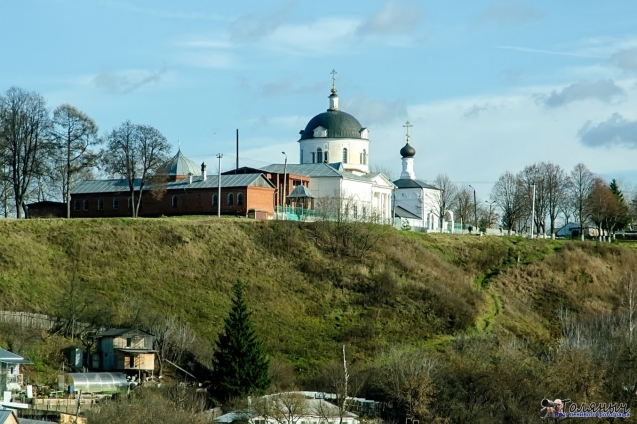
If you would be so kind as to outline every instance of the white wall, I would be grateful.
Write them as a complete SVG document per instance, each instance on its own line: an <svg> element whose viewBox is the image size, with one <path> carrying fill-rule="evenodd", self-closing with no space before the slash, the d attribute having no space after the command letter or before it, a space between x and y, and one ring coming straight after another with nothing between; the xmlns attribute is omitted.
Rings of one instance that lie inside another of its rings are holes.
<svg viewBox="0 0 637 424"><path fill-rule="evenodd" d="M328 163L342 163L344 147L348 149L348 158L347 163L344 163L344 169L349 170L358 170L366 173L369 172L369 159L370 155L369 146L369 140L361 139L337 138L313 138L315 139L299 140L299 148L300 159L300 163L312 163L312 152L315 152L315 163L316 161L316 152L318 148L322 148L323 154L328 151ZM367 156L367 165L360 164L360 156L365 149Z"/></svg>

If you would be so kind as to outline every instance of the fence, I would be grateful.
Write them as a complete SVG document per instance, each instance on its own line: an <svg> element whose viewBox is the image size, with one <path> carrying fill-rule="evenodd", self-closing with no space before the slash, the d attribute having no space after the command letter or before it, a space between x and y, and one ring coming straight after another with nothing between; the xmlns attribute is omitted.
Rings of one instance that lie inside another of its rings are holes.
<svg viewBox="0 0 637 424"><path fill-rule="evenodd" d="M50 331L57 328L60 325L61 319L42 314L24 312L4 311L0 311L0 323L8 323L23 327L36 328Z"/></svg>

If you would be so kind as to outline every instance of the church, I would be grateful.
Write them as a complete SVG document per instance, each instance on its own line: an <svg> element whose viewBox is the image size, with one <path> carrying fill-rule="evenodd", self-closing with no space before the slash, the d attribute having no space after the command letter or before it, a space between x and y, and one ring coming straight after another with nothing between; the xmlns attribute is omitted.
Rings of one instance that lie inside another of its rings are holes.
<svg viewBox="0 0 637 424"><path fill-rule="evenodd" d="M207 175L205 164L198 165L183 155L181 150L163 167L169 181L162 188L163 196L154 196L152 188L143 193L140 216L216 214L259 217L269 219L310 220L322 217L358 220L390 224L407 222L414 230L437 231L441 223L435 202L440 190L416 178L414 171L415 150L410 143L409 129L412 125L407 122L407 143L400 151L403 167L400 179L392 182L384 173L370 172L371 144L370 131L353 116L341 110L333 70L332 85L327 110L312 117L300 132L298 140L299 156L298 163L273 164L257 168L244 167L225 172L220 177ZM132 215L126 180L81 181L72 191L72 217L111 217ZM448 211L442 219L442 229L453 228L453 217Z"/></svg>

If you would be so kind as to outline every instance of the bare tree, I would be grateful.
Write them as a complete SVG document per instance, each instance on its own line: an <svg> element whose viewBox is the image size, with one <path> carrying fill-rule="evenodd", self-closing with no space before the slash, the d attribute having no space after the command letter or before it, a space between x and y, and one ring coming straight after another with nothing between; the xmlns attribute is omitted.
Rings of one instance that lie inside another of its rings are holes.
<svg viewBox="0 0 637 424"><path fill-rule="evenodd" d="M64 104L55 109L53 113L53 123L52 134L57 153L57 160L62 176L62 197L67 205L67 218L70 218L71 207L70 194L75 177L80 174L83 170L94 166L98 155L89 148L99 143L98 128L93 119L69 104Z"/></svg>
<svg viewBox="0 0 637 424"><path fill-rule="evenodd" d="M108 136L106 149L102 152L105 169L112 175L118 175L127 180L133 205L133 217L138 217L143 191L159 168L168 160L169 144L165 137L156 129L151 126L133 124L128 120L113 130ZM138 191L138 198L135 200L135 191Z"/></svg>
<svg viewBox="0 0 637 424"><path fill-rule="evenodd" d="M301 417L310 413L310 409L308 401L302 394L293 392L285 392L277 394L265 396L257 399L251 407L252 413L262 417L267 420L270 419L275 421L280 424L296 424Z"/></svg>
<svg viewBox="0 0 637 424"><path fill-rule="evenodd" d="M405 410L407 417L414 419L427 419L430 414L429 404L433 400L434 388L431 374L433 363L424 352L411 348L395 348L379 357L377 383L390 399Z"/></svg>
<svg viewBox="0 0 637 424"><path fill-rule="evenodd" d="M163 374L163 361L168 360L179 364L184 354L193 346L197 336L190 326L182 322L174 316L156 316L152 323L148 327L148 331L155 336L155 351L156 349L159 365L159 375Z"/></svg>
<svg viewBox="0 0 637 424"><path fill-rule="evenodd" d="M439 224L440 232L443 232L443 222L446 212L454 207L454 202L456 198L456 194L458 189L457 187L446 174L440 174L433 180L433 185L438 189L434 195L434 201L437 207L437 212L439 220Z"/></svg>
<svg viewBox="0 0 637 424"><path fill-rule="evenodd" d="M50 153L51 144L48 138L50 126L50 119L45 100L41 95L12 86L0 100L0 151L4 162L8 168L8 180L11 184L11 189L14 199L17 218L21 218L24 211L26 215L26 202L28 198L35 190L37 194L37 186L34 190L38 177L46 174L47 159Z"/></svg>
<svg viewBox="0 0 637 424"><path fill-rule="evenodd" d="M395 178L395 172L390 168L386 166L381 166L377 164L374 164L370 166L370 172L375 173L381 173L385 175L392 182Z"/></svg>
<svg viewBox="0 0 637 424"><path fill-rule="evenodd" d="M518 175L524 189L525 203L528 207L527 211L530 213L534 194L535 215L530 219L534 219L535 228L537 234L546 234L546 219L548 212L548 199L546 178L543 164L534 164L525 167Z"/></svg>
<svg viewBox="0 0 637 424"><path fill-rule="evenodd" d="M568 188L569 199L572 204L575 211L576 217L579 223L581 239L584 240L584 227L586 222L589 218L591 213L589 206L589 197L595 183L595 175L582 163L578 163L571 172Z"/></svg>
<svg viewBox="0 0 637 424"><path fill-rule="evenodd" d="M550 230L551 238L555 240L556 220L560 211L567 200L568 177L565 172L560 166L549 162L540 164L545 176L546 197L548 213L550 220Z"/></svg>
<svg viewBox="0 0 637 424"><path fill-rule="evenodd" d="M507 171L500 176L498 180L494 185L491 192L491 200L495 202L502 212L502 223L504 228L508 230L508 234L511 235L512 231L518 231L517 225L524 214L525 210L525 200L523 187L519 179L511 171Z"/></svg>
<svg viewBox="0 0 637 424"><path fill-rule="evenodd" d="M472 191L468 186L464 185L457 190L456 196L454 202L455 215L456 219L461 221L464 229L464 225L471 221L473 216L474 210Z"/></svg>

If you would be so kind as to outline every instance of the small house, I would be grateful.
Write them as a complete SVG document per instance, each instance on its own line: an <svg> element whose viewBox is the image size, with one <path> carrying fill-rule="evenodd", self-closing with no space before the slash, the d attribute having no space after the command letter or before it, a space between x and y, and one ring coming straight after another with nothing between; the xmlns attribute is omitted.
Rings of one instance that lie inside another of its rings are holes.
<svg viewBox="0 0 637 424"><path fill-rule="evenodd" d="M20 372L20 364L31 364L31 362L20 356L6 350L0 348L0 391L18 391L22 388L23 382L23 376Z"/></svg>
<svg viewBox="0 0 637 424"><path fill-rule="evenodd" d="M111 329L96 335L97 341L97 352L92 355L92 368L97 370L106 371L121 371L126 372L135 371L139 372L142 371L153 372L155 365L154 361L156 351L153 350L154 336L144 331L136 329Z"/></svg>
<svg viewBox="0 0 637 424"><path fill-rule="evenodd" d="M18 424L18 421L13 411L4 409L0 409L0 424Z"/></svg>

